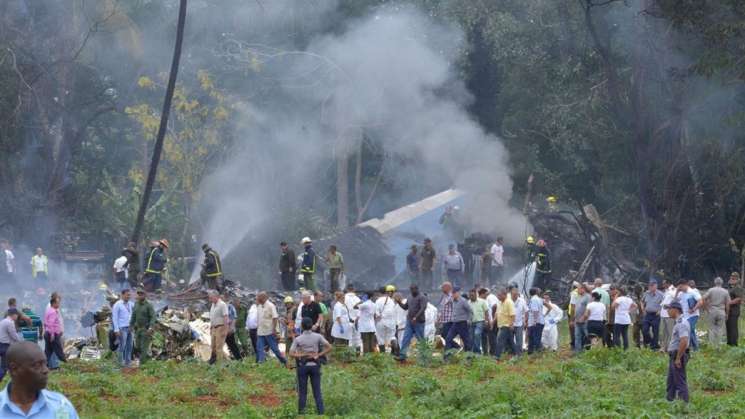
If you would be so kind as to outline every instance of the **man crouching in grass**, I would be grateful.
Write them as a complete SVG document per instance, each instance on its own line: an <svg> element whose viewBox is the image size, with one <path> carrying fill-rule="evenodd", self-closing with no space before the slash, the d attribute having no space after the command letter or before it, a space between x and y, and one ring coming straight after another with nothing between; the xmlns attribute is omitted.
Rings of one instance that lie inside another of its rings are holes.
<svg viewBox="0 0 745 419"><path fill-rule="evenodd" d="M682 318L682 307L679 302L674 301L666 307L670 316L675 322L671 339L667 349L669 356L669 364L667 380L667 400L673 402L676 397L688 403L689 399L689 395L686 376L686 365L688 361L688 351L689 339L691 331L689 323Z"/></svg>

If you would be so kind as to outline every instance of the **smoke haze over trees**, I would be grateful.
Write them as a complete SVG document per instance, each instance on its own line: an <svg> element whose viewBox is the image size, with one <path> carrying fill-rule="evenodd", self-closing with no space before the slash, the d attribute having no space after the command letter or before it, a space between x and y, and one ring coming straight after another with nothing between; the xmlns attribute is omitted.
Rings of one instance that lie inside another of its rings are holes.
<svg viewBox="0 0 745 419"><path fill-rule="evenodd" d="M624 231L623 250L629 259L670 271L681 253L699 270L723 272L736 264L729 238L740 248L745 241L745 177L743 145L745 6L734 0L711 2L654 0L530 0L292 1L191 0L179 80L161 166L143 235L149 238L170 237L173 254L191 256L203 240L226 252L243 240L263 241L271 252L279 241L321 236L454 186L472 191L477 199L469 208L476 229L496 224L513 244L519 244L525 223L520 214L528 177L533 174L536 200L553 193L569 208L595 203L605 222ZM0 3L0 236L31 246L50 246L60 234L70 233L88 238L94 246L112 252L118 250L131 232L153 142L174 38L178 1L166 0L43 1L6 0Z"/></svg>

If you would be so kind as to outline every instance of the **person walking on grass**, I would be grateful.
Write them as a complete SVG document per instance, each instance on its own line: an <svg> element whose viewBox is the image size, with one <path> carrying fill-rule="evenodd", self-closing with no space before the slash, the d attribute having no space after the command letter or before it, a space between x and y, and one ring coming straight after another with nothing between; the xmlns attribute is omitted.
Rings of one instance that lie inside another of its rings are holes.
<svg viewBox="0 0 745 419"><path fill-rule="evenodd" d="M452 325L447 334L445 350L446 353L445 358L450 357L448 351L458 347L454 341L456 336L460 337L464 350L470 347L470 343L469 328L468 324L472 316L472 309L467 299L461 296L460 287L453 287L452 302Z"/></svg>
<svg viewBox="0 0 745 419"><path fill-rule="evenodd" d="M725 323L730 311L730 297L729 292L722 287L723 283L722 278L718 277L714 279L714 286L707 291L703 297L704 305L708 313L709 329L708 335L710 344L715 347L720 346L726 333L725 328Z"/></svg>
<svg viewBox="0 0 745 419"><path fill-rule="evenodd" d="M242 360L241 352L236 339L238 312L235 306L230 302L229 296L225 294L225 300L227 301L228 311L228 325L226 339L226 343L234 360Z"/></svg>
<svg viewBox="0 0 745 419"><path fill-rule="evenodd" d="M628 329L632 322L631 319L631 311L636 310L637 306L630 297L627 296L625 288L621 287L618 290L618 297L613 301L612 306L614 310L615 317L613 335L613 344L617 347L621 345L621 341L623 340L623 349L627 351L629 343Z"/></svg>
<svg viewBox="0 0 745 419"><path fill-rule="evenodd" d="M541 341L543 329L545 325L545 320L543 314L544 302L540 295L540 289L534 287L529 290L530 297L528 304L528 355L541 350Z"/></svg>
<svg viewBox="0 0 745 419"><path fill-rule="evenodd" d="M421 294L417 285L411 285L410 290L411 296L404 304L399 294L397 295L396 302L400 308L407 311L406 320L406 324L400 350L399 360L405 361L407 351L413 337L416 337L419 348L425 341L425 336L424 332L426 319L425 314L428 302L426 297Z"/></svg>
<svg viewBox="0 0 745 419"><path fill-rule="evenodd" d="M259 348L269 347L282 365L287 366L287 360L280 351L278 345L278 339L277 332L279 319L279 315L276 306L269 300L266 292L261 292L256 296L258 325L257 332L257 344ZM262 350L258 352L258 363L264 362L267 354Z"/></svg>
<svg viewBox="0 0 745 419"><path fill-rule="evenodd" d="M333 349L331 345L321 334L311 331L314 323L310 318L304 317L301 321L302 333L294 339L291 347L289 351L289 355L296 360L298 385L298 411L300 415L304 414L307 402L307 398L308 380L310 380L316 407L316 413L320 415L324 414L324 407L321 389L321 359Z"/></svg>
<svg viewBox="0 0 745 419"><path fill-rule="evenodd" d="M687 403L689 402L689 393L687 384L686 367L689 357L688 352L691 329L689 322L683 318L682 314L685 309L678 301L673 301L667 308L669 315L675 322L672 335L667 350L669 356L667 382L667 400L671 402L678 398Z"/></svg>
<svg viewBox="0 0 745 419"><path fill-rule="evenodd" d="M514 305L515 315L513 334L515 344L513 345L514 354L518 356L522 355L524 343L524 338L528 314L528 307L524 297L520 292L518 286L509 286L510 295L509 296Z"/></svg>
<svg viewBox="0 0 745 419"><path fill-rule="evenodd" d="M376 340L375 316L376 306L372 300L373 296L373 293L369 292L361 294L360 301L354 307L359 313L357 320L357 328L362 341L363 354L368 354L374 352Z"/></svg>
<svg viewBox="0 0 745 419"><path fill-rule="evenodd" d="M593 301L587 305L583 321L586 322L588 339L596 338L603 342L605 341L606 329L605 323L606 313L606 306L602 301L602 296L596 289L591 293Z"/></svg>
<svg viewBox="0 0 745 419"><path fill-rule="evenodd" d="M588 348L587 344L588 334L586 319L587 319L586 313L587 307L590 302L590 298L587 292L587 287L583 284L579 284L577 289L578 293L575 299L572 309L574 313L574 330L575 334L574 339L574 352L579 353Z"/></svg>
<svg viewBox="0 0 745 419"><path fill-rule="evenodd" d="M688 321L690 328L689 348L695 352L698 348L698 343L696 335L696 327L700 312L700 308L703 303L700 293L689 285L694 281L681 280L678 284L678 288L676 296L677 301L680 303L683 310L682 316L684 320Z"/></svg>
<svg viewBox="0 0 745 419"><path fill-rule="evenodd" d="M352 334L352 324L350 320L349 310L346 306L344 293L340 291L335 291L335 302L333 306L333 323L331 334L334 340L334 345L340 347L348 347Z"/></svg>
<svg viewBox="0 0 745 419"><path fill-rule="evenodd" d="M9 308L6 313L6 317L0 321L0 382L2 380L8 371L8 358L7 353L11 345L22 340L18 334L15 325L19 315L19 311L15 308Z"/></svg>
<svg viewBox="0 0 745 419"><path fill-rule="evenodd" d="M663 280L662 285L662 290L664 297L661 306L660 314L661 320L660 327L659 340L660 352L666 352L671 337L674 324L674 320L669 315L666 308L669 304L673 302L675 298L676 290L675 286L671 284L668 280Z"/></svg>
<svg viewBox="0 0 745 419"><path fill-rule="evenodd" d="M210 313L210 320L211 356L208 363L211 365L224 358L223 348L226 340L229 323L229 310L226 303L220 297L219 293L215 290L209 290L208 297L211 304Z"/></svg>
<svg viewBox="0 0 745 419"><path fill-rule="evenodd" d="M513 353L518 353L514 348L516 344L514 337L514 330L515 312L513 300L508 298L506 290L500 289L497 294L499 302L497 309L496 322L498 329L495 357L499 360L503 352L511 348Z"/></svg>
<svg viewBox="0 0 745 419"><path fill-rule="evenodd" d="M43 323L44 329L45 353L47 360L48 366L52 367L52 356L55 355L60 362L67 362L63 347L63 333L64 331L62 318L59 311L61 299L57 296L50 299L50 305L46 310ZM52 368L57 369L58 367Z"/></svg>
<svg viewBox="0 0 745 419"><path fill-rule="evenodd" d="M475 353L480 354L482 353L482 337L485 332L485 324L489 317L488 306L485 300L478 297L476 288L469 291L469 303L471 306L472 314L470 329L470 338L473 345L468 349Z"/></svg>

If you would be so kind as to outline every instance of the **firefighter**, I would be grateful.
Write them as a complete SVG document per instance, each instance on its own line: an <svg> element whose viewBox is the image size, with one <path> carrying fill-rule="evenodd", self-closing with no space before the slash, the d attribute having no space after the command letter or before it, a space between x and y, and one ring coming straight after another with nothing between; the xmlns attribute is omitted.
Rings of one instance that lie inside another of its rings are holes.
<svg viewBox="0 0 745 419"><path fill-rule="evenodd" d="M145 275L144 273L143 282L146 288L150 291L156 291L161 289L162 275L166 268L167 260L166 252L169 247L169 243L167 239L162 239L162 240L152 242L149 249L146 260Z"/></svg>
<svg viewBox="0 0 745 419"><path fill-rule="evenodd" d="M550 278L552 273L551 268L550 252L549 251L544 240L539 240L537 243L537 247L535 252L536 272L536 284L541 284L538 286L544 287L546 283Z"/></svg>
<svg viewBox="0 0 745 419"><path fill-rule="evenodd" d="M201 246L204 253L204 260L200 277L202 281L202 285L209 289L215 289L222 292L223 282L223 276L221 260L219 254L215 251L206 243Z"/></svg>
<svg viewBox="0 0 745 419"><path fill-rule="evenodd" d="M527 259L526 264L528 265L532 264L535 260L536 256L536 249L537 251L536 245L535 238L531 235L527 237L526 241L527 255Z"/></svg>
<svg viewBox="0 0 745 419"><path fill-rule="evenodd" d="M547 206L548 204L548 209L550 212L554 212L558 210L557 204L558 200L556 196L551 195L546 198Z"/></svg>
<svg viewBox="0 0 745 419"><path fill-rule="evenodd" d="M316 290L316 285L313 278L316 271L316 254L312 247L312 240L308 237L302 238L302 243L304 247L304 251L302 255L302 259L300 271L303 276L304 288L308 290Z"/></svg>

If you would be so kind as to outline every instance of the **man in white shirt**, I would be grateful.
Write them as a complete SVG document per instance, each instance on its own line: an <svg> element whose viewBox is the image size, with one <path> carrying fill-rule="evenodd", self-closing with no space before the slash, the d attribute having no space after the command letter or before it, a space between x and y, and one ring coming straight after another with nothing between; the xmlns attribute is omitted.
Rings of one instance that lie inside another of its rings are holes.
<svg viewBox="0 0 745 419"><path fill-rule="evenodd" d="M664 296L662 303L661 302L662 307L660 314L661 319L659 336L660 342L660 352L666 352L672 333L675 324L675 320L671 318L666 308L670 304L675 300L676 294L676 288L667 280L663 280L661 290L663 292Z"/></svg>
<svg viewBox="0 0 745 419"><path fill-rule="evenodd" d="M491 256L492 271L491 278L494 283L498 284L502 281L503 277L504 265L504 261L503 254L504 256L503 237L498 237L495 243L492 245L490 250Z"/></svg>
<svg viewBox="0 0 745 419"><path fill-rule="evenodd" d="M15 269L16 265L15 261L15 257L11 249L10 242L6 240L2 240L0 243L0 249L3 251L4 255L5 266L1 267L3 272L8 279L12 279L15 273Z"/></svg>
<svg viewBox="0 0 745 419"><path fill-rule="evenodd" d="M246 329L248 332L251 343L255 353L255 358L258 362L258 356L259 350L257 346L257 338L258 320L257 305L253 304L249 308L246 319ZM262 352L265 348L261 348Z"/></svg>
<svg viewBox="0 0 745 419"><path fill-rule="evenodd" d="M528 305L528 355L541 350L541 340L545 321L543 315L544 300L540 297L540 290L537 288L531 288L529 292L530 298Z"/></svg>
<svg viewBox="0 0 745 419"><path fill-rule="evenodd" d="M690 348L695 351L698 350L698 343L696 333L696 325L700 315L700 308L703 304L703 300L700 293L695 287L695 282L691 280L692 281L681 280L678 285L678 292L676 296L677 299L683 308L682 318L690 323Z"/></svg>
<svg viewBox="0 0 745 419"><path fill-rule="evenodd" d="M456 246L453 244L449 244L449 253L443 257L443 266L444 270L447 274L448 281L452 283L454 287L463 285L462 283L465 265L462 255L456 250Z"/></svg>
<svg viewBox="0 0 745 419"><path fill-rule="evenodd" d="M349 311L349 317L353 324L355 323L359 316L359 310L354 307L361 301L355 292L354 286L350 284L346 289L346 293L344 297L344 303ZM362 344L360 332L354 327L352 327L352 335L348 346L358 349L357 350L361 349Z"/></svg>
<svg viewBox="0 0 745 419"><path fill-rule="evenodd" d="M122 252L121 256L115 260L112 268L114 280L119 285L119 289L122 290L127 287L127 265L128 259L126 255L126 252Z"/></svg>
<svg viewBox="0 0 745 419"><path fill-rule="evenodd" d="M275 305L269 300L266 292L261 292L256 296L258 325L257 332L257 347L262 348L268 346L282 364L287 366L287 360L280 351L278 346L277 327L278 327L279 315ZM258 350L257 363L264 363L266 354L264 350Z"/></svg>
<svg viewBox="0 0 745 419"><path fill-rule="evenodd" d="M375 303L371 300L373 296L372 293L365 293L360 300L361 300L354 308L358 310L359 314L357 322L357 329L361 336L363 351L365 354L374 352L375 340L375 332L376 332L374 316L375 316L376 307Z"/></svg>
<svg viewBox="0 0 745 419"><path fill-rule="evenodd" d="M524 336L525 326L527 319L528 308L525 299L519 291L519 288L515 286L510 286L510 296L513 302L515 314L515 319L513 324L514 328L514 333L513 333L515 341L514 348L517 356L521 355L524 347Z"/></svg>
<svg viewBox="0 0 745 419"><path fill-rule="evenodd" d="M385 286L385 295L379 297L376 301L376 335L380 353L385 353L387 347L392 346L392 341L394 341L396 335L397 319L397 313L396 309L397 305L393 298L396 288L392 285ZM397 350L394 349L398 346L394 343L392 349L393 354L397 356Z"/></svg>

